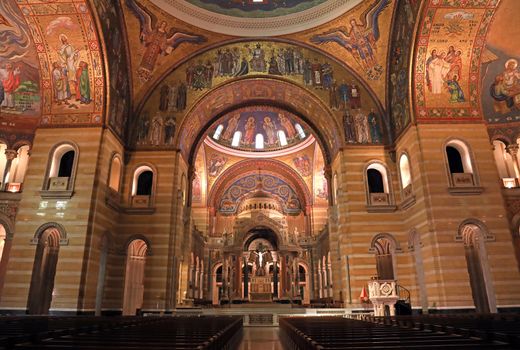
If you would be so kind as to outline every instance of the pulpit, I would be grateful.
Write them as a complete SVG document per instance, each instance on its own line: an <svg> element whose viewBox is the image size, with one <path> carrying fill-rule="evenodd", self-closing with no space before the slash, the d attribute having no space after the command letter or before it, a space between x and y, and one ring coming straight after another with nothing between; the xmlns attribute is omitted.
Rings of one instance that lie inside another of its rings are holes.
<svg viewBox="0 0 520 350"><path fill-rule="evenodd" d="M385 316L385 307L388 307L389 309L390 316L395 316L395 305L398 299L396 284L396 280L373 280L368 283L369 291L369 298L373 305L374 309L374 316Z"/></svg>
<svg viewBox="0 0 520 350"><path fill-rule="evenodd" d="M256 276L251 278L251 290L249 294L249 300L252 302L272 302L271 277L267 276Z"/></svg>

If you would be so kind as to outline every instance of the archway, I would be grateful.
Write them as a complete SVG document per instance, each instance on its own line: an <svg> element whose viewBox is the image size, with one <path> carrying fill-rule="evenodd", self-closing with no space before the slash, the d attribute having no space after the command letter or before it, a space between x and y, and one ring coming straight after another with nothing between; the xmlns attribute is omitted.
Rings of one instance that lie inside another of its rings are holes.
<svg viewBox="0 0 520 350"><path fill-rule="evenodd" d="M459 230L460 235L464 244L465 256L470 284L473 301L475 306L476 312L483 313L496 312L496 303L490 270L488 262L486 248L484 242L487 235L483 225L478 223L467 222L462 224Z"/></svg>
<svg viewBox="0 0 520 350"><path fill-rule="evenodd" d="M37 244L28 301L28 308L27 312L30 314L48 314L51 304L53 295L56 270L60 245L60 231L55 227L52 226L47 228L39 235Z"/></svg>
<svg viewBox="0 0 520 350"><path fill-rule="evenodd" d="M298 285L298 291L302 301L302 305L310 305L310 278L309 269L307 265L300 262L298 265L298 279L297 277Z"/></svg>
<svg viewBox="0 0 520 350"><path fill-rule="evenodd" d="M223 265L222 263L218 263L213 267L212 274L212 304L215 305L219 305L220 303L221 297L223 293Z"/></svg>
<svg viewBox="0 0 520 350"><path fill-rule="evenodd" d="M395 262L395 254L398 247L395 240L392 235L386 234L378 234L372 239L371 249L375 254L377 278L383 280L395 280L397 277L395 273L396 269Z"/></svg>
<svg viewBox="0 0 520 350"><path fill-rule="evenodd" d="M142 307L144 292L144 274L146 259L146 255L149 248L147 243L142 239L135 239L128 243L125 276L125 282L123 302L123 315L135 315Z"/></svg>
<svg viewBox="0 0 520 350"><path fill-rule="evenodd" d="M242 265L242 270L244 274L242 278L243 296L250 301L258 301L262 302L276 300L280 294L279 291L279 284L280 258L278 247L278 239L276 233L270 228L263 226L259 226L250 230L247 234L243 245L244 253L244 262Z"/></svg>

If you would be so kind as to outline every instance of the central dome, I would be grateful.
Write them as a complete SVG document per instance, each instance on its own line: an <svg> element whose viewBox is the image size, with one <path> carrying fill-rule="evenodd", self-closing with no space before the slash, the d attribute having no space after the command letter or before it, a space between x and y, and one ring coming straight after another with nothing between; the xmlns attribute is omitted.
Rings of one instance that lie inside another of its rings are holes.
<svg viewBox="0 0 520 350"><path fill-rule="evenodd" d="M208 137L214 142L225 147L241 151L264 152L283 150L296 146L307 140L310 136L303 123L299 122L293 114L274 107L260 106L242 108L229 113L222 118L210 129Z"/></svg>
<svg viewBox="0 0 520 350"><path fill-rule="evenodd" d="M230 16L241 17L250 17L259 18L283 16L307 10L320 4L327 0L185 0L190 3L207 10L213 12Z"/></svg>
<svg viewBox="0 0 520 350"><path fill-rule="evenodd" d="M211 31L234 36L259 37L290 34L312 28L328 22L359 5L364 0L149 0L155 5L179 19Z"/></svg>

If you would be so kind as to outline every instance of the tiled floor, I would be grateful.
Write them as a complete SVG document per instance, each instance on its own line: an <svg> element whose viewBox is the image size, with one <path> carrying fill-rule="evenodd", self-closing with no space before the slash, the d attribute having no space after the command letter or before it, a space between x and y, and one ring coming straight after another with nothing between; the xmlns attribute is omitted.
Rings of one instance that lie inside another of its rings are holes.
<svg viewBox="0 0 520 350"><path fill-rule="evenodd" d="M243 327L243 338L241 343L238 350L283 350L283 348L279 338L279 327Z"/></svg>

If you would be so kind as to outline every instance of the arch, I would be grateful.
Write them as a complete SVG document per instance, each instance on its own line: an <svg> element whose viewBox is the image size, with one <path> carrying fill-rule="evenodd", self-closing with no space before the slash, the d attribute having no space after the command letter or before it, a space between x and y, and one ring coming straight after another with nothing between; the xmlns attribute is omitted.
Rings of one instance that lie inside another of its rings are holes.
<svg viewBox="0 0 520 350"><path fill-rule="evenodd" d="M212 304L217 306L220 302L220 297L222 293L223 269L223 263L222 261L218 261L212 266L211 270L212 292ZM218 273L219 271L220 269L220 274Z"/></svg>
<svg viewBox="0 0 520 350"><path fill-rule="evenodd" d="M407 187L412 185L412 175L409 157L407 153L408 152L402 152L399 158L399 171L401 187L403 189L407 188Z"/></svg>
<svg viewBox="0 0 520 350"><path fill-rule="evenodd" d="M378 233L372 238L369 251L371 252L375 252L375 245L377 240L380 239L387 239L391 241L395 250L396 253L402 252L402 250L399 243L392 234L388 233Z"/></svg>
<svg viewBox="0 0 520 350"><path fill-rule="evenodd" d="M224 127L221 123L216 129L212 137L214 138L212 139L219 140L221 135L224 128Z"/></svg>
<svg viewBox="0 0 520 350"><path fill-rule="evenodd" d="M32 148L32 143L27 140L21 140L16 142L12 145L12 149L18 151L21 147L26 146L30 149ZM1 139L0 138L0 143L2 143Z"/></svg>
<svg viewBox="0 0 520 350"><path fill-rule="evenodd" d="M262 221L260 223L252 218L244 220L240 223L239 231L236 234L235 238L235 242L241 245L248 239L254 229L262 227L270 230L276 235L276 242L279 247L283 241L283 234L287 228L287 224L283 224L275 220L268 217L262 217Z"/></svg>
<svg viewBox="0 0 520 350"><path fill-rule="evenodd" d="M238 147L240 144L242 135L241 131L235 131L235 133L233 135L232 141L231 145L234 147Z"/></svg>
<svg viewBox="0 0 520 350"><path fill-rule="evenodd" d="M96 289L95 310L95 316L101 316L102 307L106 277L106 271L108 256L113 246L113 235L108 231L104 233L99 242L99 247L98 245L100 255L99 260L99 265L97 283Z"/></svg>
<svg viewBox="0 0 520 350"><path fill-rule="evenodd" d="M367 168L367 183L369 191L369 193L386 193L385 190L385 186L384 175L377 169L373 168L369 168L368 170Z"/></svg>
<svg viewBox="0 0 520 350"><path fill-rule="evenodd" d="M218 178L212 187L211 191L207 197L207 206L216 208L216 200L221 197L225 190L227 185L237 179L251 173L255 173L258 174L259 169L266 173L268 169L276 171L277 176L279 176L289 184L292 185L293 189L296 193L302 202L302 207L305 208L312 204L312 197L310 192L301 175L281 161L275 160L262 159L260 160L246 160L240 161L225 170Z"/></svg>
<svg viewBox="0 0 520 350"><path fill-rule="evenodd" d="M49 222L40 226L36 231L31 242L32 245L38 244L40 239L43 234L47 229L52 228L56 229L59 235L58 240L59 238L59 244L62 246L67 245L70 243L69 242L65 228L60 224L56 222Z"/></svg>
<svg viewBox="0 0 520 350"><path fill-rule="evenodd" d="M48 314L51 304L54 291L54 284L62 233L60 227L50 224L40 226L34 237L38 237L29 292L27 311L30 314Z"/></svg>
<svg viewBox="0 0 520 350"><path fill-rule="evenodd" d="M71 191L74 187L75 179L80 155L79 151L79 147L74 141L64 141L53 146L50 151L43 185L42 186L43 190L64 190ZM67 169L63 168L66 174L71 174L68 176L63 176L69 179L65 184L63 181L50 181L51 179L60 177L61 159L67 154L71 155L71 165L67 165ZM67 152L74 152L70 153Z"/></svg>
<svg viewBox="0 0 520 350"><path fill-rule="evenodd" d="M271 245L274 250L278 250L280 244L280 240L276 231L270 227L266 227L262 225L258 225L248 230L244 237L243 244L243 250L248 251L250 246L254 240L259 239L264 239L268 241Z"/></svg>
<svg viewBox="0 0 520 350"><path fill-rule="evenodd" d="M277 133L279 142L282 147L287 145L288 144L286 135L284 131L279 129Z"/></svg>
<svg viewBox="0 0 520 350"><path fill-rule="evenodd" d="M428 312L428 296L426 282L423 259L422 248L422 243L420 235L416 228L414 228L409 231L408 240L408 248L411 253L413 260L415 271L415 275L418 288L420 304L424 313Z"/></svg>
<svg viewBox="0 0 520 350"><path fill-rule="evenodd" d="M408 236L408 248L410 251L414 251L417 247L418 248L422 247L422 242L420 238L418 231L414 228L410 230Z"/></svg>
<svg viewBox="0 0 520 350"><path fill-rule="evenodd" d="M286 79L262 76L246 76L225 83L205 93L192 107L186 114L191 117L183 119L176 142L184 158L191 164L196 156L196 152L206 133L213 123L223 116L239 108L254 105L271 105L286 110L305 122L314 132L324 152L324 157L326 164L330 164L332 157L341 146L342 140L339 130L341 129L334 115L322 101L312 93L304 89L300 86ZM321 116L314 121L309 118L317 115ZM251 84L252 77L255 83Z"/></svg>
<svg viewBox="0 0 520 350"><path fill-rule="evenodd" d="M109 168L108 185L113 191L119 192L122 179L123 175L123 170L121 156L117 153L114 152L112 155Z"/></svg>
<svg viewBox="0 0 520 350"><path fill-rule="evenodd" d="M11 164L9 170L6 174L5 182L7 186L6 186L5 190L12 192L19 192L21 188L21 185L24 181L25 176L28 165L29 159L30 146L24 143L20 145L16 151L17 152L16 157L12 159ZM1 172L0 174L4 175L4 172ZM2 167L0 164L0 172Z"/></svg>
<svg viewBox="0 0 520 350"><path fill-rule="evenodd" d="M301 298L303 305L310 305L310 286L312 277L311 276L309 267L306 262L300 260L298 263L298 272L299 290L299 294ZM301 275L301 269L303 269L304 279L302 281Z"/></svg>
<svg viewBox="0 0 520 350"><path fill-rule="evenodd" d="M452 138L446 141L443 145L443 151L449 183L451 187L459 187L478 186L479 180L476 171L475 172L474 159L471 150L467 142L460 139Z"/></svg>
<svg viewBox="0 0 520 350"><path fill-rule="evenodd" d="M132 196L136 196L138 191L138 182L139 176L143 173L148 171L152 173L150 191L150 193L146 195L152 197L155 193L155 188L157 181L157 171L153 165L147 163L143 163L138 165L134 168L133 173L131 193Z"/></svg>
<svg viewBox="0 0 520 350"><path fill-rule="evenodd" d="M488 230L484 223L476 219L465 219L459 226L457 235L464 244L465 256L469 281L476 312L482 313L497 312L496 303L496 299L491 272L489 264L485 245L485 241L489 239Z"/></svg>
<svg viewBox="0 0 520 350"><path fill-rule="evenodd" d="M146 255L149 256L153 255L152 252L152 246L150 241L145 235L139 234L134 234L129 237L126 241L123 247L126 256L128 254L128 250L130 245L133 241L139 240L143 241L146 245Z"/></svg>
<svg viewBox="0 0 520 350"><path fill-rule="evenodd" d="M146 259L148 247L146 242L139 238L135 238L128 241L126 249L127 258L126 259L125 280L123 302L123 315L135 315L142 307L144 296L144 284Z"/></svg>
<svg viewBox="0 0 520 350"><path fill-rule="evenodd" d="M255 136L255 149L263 149L264 147L264 138L263 134L259 133Z"/></svg>
<svg viewBox="0 0 520 350"><path fill-rule="evenodd" d="M517 174L515 173L514 162L513 156L507 151L507 145L503 141L499 140L494 140L492 144L493 144L493 151L495 162L499 176L502 181L504 186L509 188L516 187L516 180Z"/></svg>
<svg viewBox="0 0 520 350"><path fill-rule="evenodd" d="M282 38L256 38L255 42L266 42L283 43L311 51L338 64L343 69L361 86L366 90L368 95L374 101L378 115L383 115L385 110L377 95L373 90L370 84L344 61L312 45L299 41L295 41ZM247 42L251 42L251 38L236 38L227 40L211 45L209 45L188 55L181 59L158 77L146 90L136 107L134 115L138 116L146 106L146 102L149 101L152 94L159 89L160 85L177 70L190 61L194 61L199 57L210 51L223 46ZM266 76L248 75L244 77L233 78L225 83L229 83L247 79L254 79L256 84L258 80L266 78ZM290 82L289 80L274 76L267 76L271 79ZM381 123L382 128L386 128L385 132L389 135L389 127L388 123ZM187 154L183 154L184 158L187 159L189 164L192 164L191 159ZM329 157L326 162L329 164L333 157ZM296 96L290 92L285 94L289 96ZM183 138L178 136L176 142L182 140ZM196 144L189 140L189 145ZM190 118L185 118L182 124L183 127L185 120ZM206 95L206 94L198 100L200 101ZM318 113L311 115L321 115ZM281 93L285 92L282 88ZM191 114L189 111L186 116Z"/></svg>
<svg viewBox="0 0 520 350"><path fill-rule="evenodd" d="M395 257L398 247L398 243L392 235L388 233L381 233L374 236L371 242L371 251L375 254L377 275L378 279L387 280L394 280L397 278Z"/></svg>
<svg viewBox="0 0 520 350"><path fill-rule="evenodd" d="M369 180L368 173L369 170L374 170L379 172L381 176L383 191L382 193L390 193L390 187L391 189L389 178L389 173L385 164L379 161L370 161L365 167L364 171L366 184L370 194Z"/></svg>
<svg viewBox="0 0 520 350"><path fill-rule="evenodd" d="M0 212L0 225L4 226L6 237L9 240L13 238L14 232L14 224L12 220L6 215L4 213Z"/></svg>

